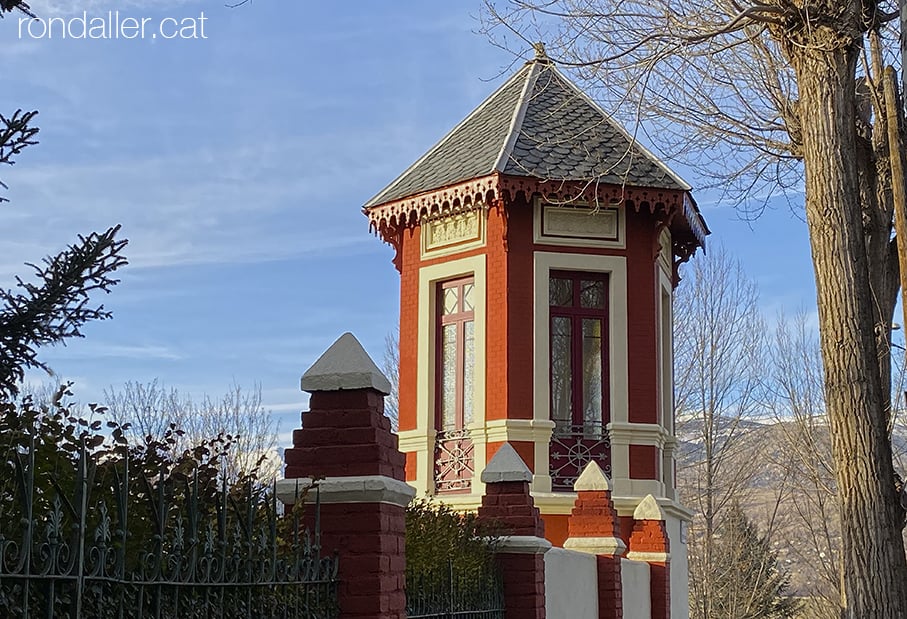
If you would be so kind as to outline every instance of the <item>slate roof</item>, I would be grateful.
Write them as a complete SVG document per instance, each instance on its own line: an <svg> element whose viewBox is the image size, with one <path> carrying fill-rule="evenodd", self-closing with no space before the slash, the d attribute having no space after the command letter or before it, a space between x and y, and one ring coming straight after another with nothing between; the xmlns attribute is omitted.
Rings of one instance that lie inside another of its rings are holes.
<svg viewBox="0 0 907 619"><path fill-rule="evenodd" d="M559 181L595 181L609 184L688 191L691 187L652 154L631 139L628 133L566 77L543 55L526 64L438 143L365 205L366 209L460 182L494 173Z"/></svg>

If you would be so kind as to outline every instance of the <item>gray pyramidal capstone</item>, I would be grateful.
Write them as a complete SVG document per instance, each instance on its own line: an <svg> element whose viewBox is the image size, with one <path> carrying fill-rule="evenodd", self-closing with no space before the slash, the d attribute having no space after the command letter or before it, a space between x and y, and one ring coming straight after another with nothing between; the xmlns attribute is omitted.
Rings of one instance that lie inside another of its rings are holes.
<svg viewBox="0 0 907 619"><path fill-rule="evenodd" d="M509 482L532 482L532 473L513 447L508 443L504 443L495 454L482 473L480 480L484 483Z"/></svg>
<svg viewBox="0 0 907 619"><path fill-rule="evenodd" d="M331 345L303 375L301 379L301 389L305 392L374 389L385 395L389 394L391 390L390 382L373 361L352 333L347 332Z"/></svg>

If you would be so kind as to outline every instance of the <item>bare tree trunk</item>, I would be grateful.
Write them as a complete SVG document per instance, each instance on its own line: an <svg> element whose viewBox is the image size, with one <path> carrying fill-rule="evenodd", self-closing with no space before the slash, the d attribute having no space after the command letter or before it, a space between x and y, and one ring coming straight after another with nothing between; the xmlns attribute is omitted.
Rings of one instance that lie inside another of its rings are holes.
<svg viewBox="0 0 907 619"><path fill-rule="evenodd" d="M842 532L846 618L907 617L907 566L901 534L901 516L895 492L891 454L873 329L874 315L862 221L856 157L854 102L856 45L837 48L833 44L825 51L816 46L803 48L792 54L800 96L801 121L806 190L806 212L815 271L826 397L832 433Z"/></svg>
<svg viewBox="0 0 907 619"><path fill-rule="evenodd" d="M901 71L901 93L907 100L907 71L904 70L904 64L907 59L907 0L899 0L900 26L900 46L902 70ZM902 111L907 115L907 109Z"/></svg>

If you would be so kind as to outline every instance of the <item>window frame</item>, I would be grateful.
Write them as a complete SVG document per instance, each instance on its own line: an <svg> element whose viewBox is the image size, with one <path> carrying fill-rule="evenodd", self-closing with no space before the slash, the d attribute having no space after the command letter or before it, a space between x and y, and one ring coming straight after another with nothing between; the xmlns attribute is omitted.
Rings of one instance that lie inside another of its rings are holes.
<svg viewBox="0 0 907 619"><path fill-rule="evenodd" d="M435 382L434 423L436 431L441 432L455 431L465 429L465 410L466 406L465 393L466 356L465 345L465 326L467 322L473 322L473 354L475 358L476 318L475 306L470 310L462 309L465 301L464 286L471 284L475 295L475 277L472 274L437 282L435 286L436 303L435 324ZM443 326L456 324L456 349L455 422L453 428L445 428L443 424L443 399L444 395L443 382L444 365L443 360L444 345L443 336ZM444 291L454 287L458 288L457 311L451 314L444 314ZM475 382L476 362L474 357L472 366L473 374L473 382ZM473 386L473 398L476 394Z"/></svg>
<svg viewBox="0 0 907 619"><path fill-rule="evenodd" d="M601 365L601 433L611 420L610 347L610 273L554 268L548 271L548 409L549 413L548 418L556 423L554 432L565 431L569 432L573 428L585 428L587 424L584 417L583 396L583 371L576 372L576 368L582 368L583 352L583 336L582 327L583 319L601 319L601 341L600 345ZM570 427L564 429L559 427L561 423L554 418L554 370L553 355L554 319L567 316L571 322L570 347L571 369L570 383L571 389L571 414ZM581 289L580 281L602 281L604 294L603 308L583 308L580 301ZM552 279L568 279L573 281L572 302L570 306L551 305L551 283Z"/></svg>

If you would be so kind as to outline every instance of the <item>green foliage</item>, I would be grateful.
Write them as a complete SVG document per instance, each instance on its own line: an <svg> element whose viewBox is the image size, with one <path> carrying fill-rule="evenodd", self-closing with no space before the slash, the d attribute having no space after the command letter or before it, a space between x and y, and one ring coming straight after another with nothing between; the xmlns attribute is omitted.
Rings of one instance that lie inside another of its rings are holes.
<svg viewBox="0 0 907 619"><path fill-rule="evenodd" d="M496 545L493 527L480 521L475 513L460 513L441 503L433 503L425 499L419 499L411 502L406 511L406 547L407 573L414 575L447 571L449 566L458 572L482 571L492 565Z"/></svg>
<svg viewBox="0 0 907 619"><path fill-rule="evenodd" d="M757 528L747 517L739 505L735 503L729 509L718 528L713 542L710 581L710 610L706 613L695 607L695 599L690 598L694 606L691 610L691 616L711 619L782 619L795 616L800 604L786 593L790 576L778 567L777 554L771 549L768 539L760 535Z"/></svg>
<svg viewBox="0 0 907 619"><path fill-rule="evenodd" d="M311 560L310 540L299 528L298 518L279 519L273 489L258 482L254 473L227 482L220 464L233 447L230 437L221 434L187 448L178 447L181 431L173 426L139 444L128 440L128 428L106 418L107 410L91 405L86 419L73 413L67 402L69 387L64 385L48 402L37 404L28 395L19 402L0 404L0 571L20 576L0 581L0 616L20 616L27 602L39 615L74 616L78 591L81 617L137 617L157 603L165 608L164 617L202 617L219 608L219 616L282 616L287 612L322 609L328 617L332 612L335 563ZM317 581L317 600L308 599L304 581ZM77 549L84 545L84 570L76 563ZM23 587L25 573L34 581L30 589ZM46 588L47 578L56 579L56 588ZM84 585L71 576L84 573ZM135 582L153 582L154 586L135 586ZM204 582L207 586L194 589L192 582ZM32 554L20 562L27 547Z"/></svg>
<svg viewBox="0 0 907 619"><path fill-rule="evenodd" d="M406 510L406 562L407 604L412 614L420 615L436 612L454 612L498 609L502 607L502 591L500 579L494 563L494 554L497 548L496 527L479 520L475 513L460 513L443 504L433 503L426 499L412 501Z"/></svg>

